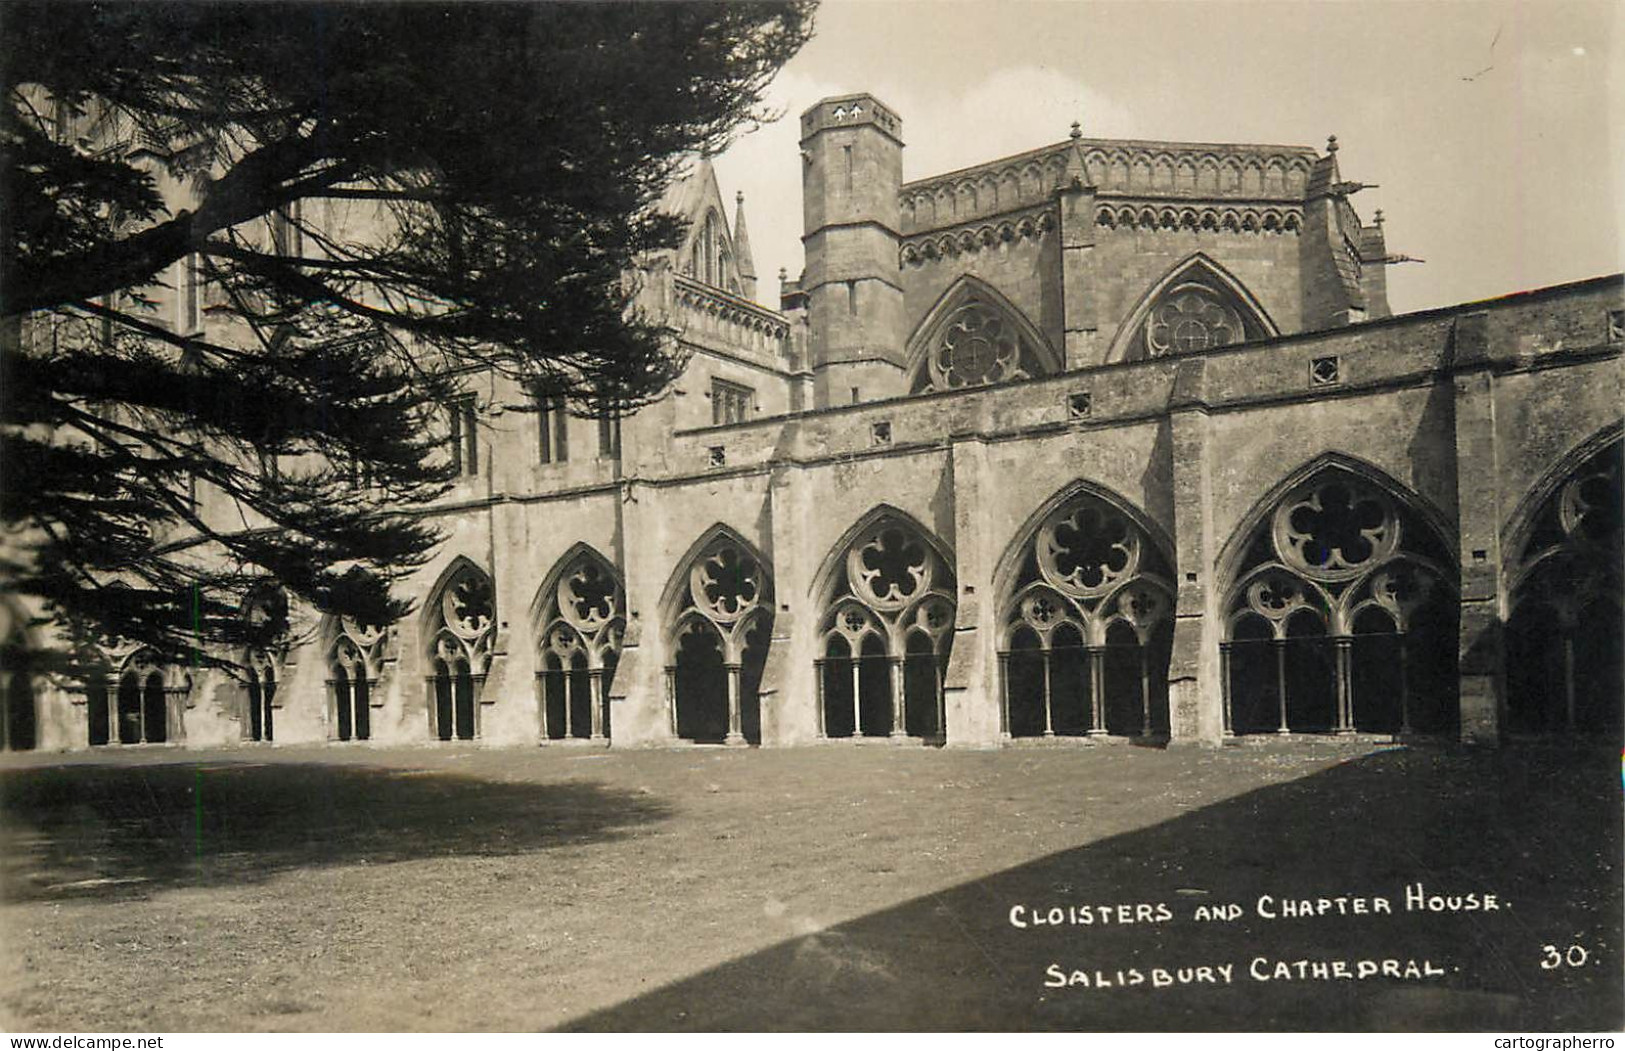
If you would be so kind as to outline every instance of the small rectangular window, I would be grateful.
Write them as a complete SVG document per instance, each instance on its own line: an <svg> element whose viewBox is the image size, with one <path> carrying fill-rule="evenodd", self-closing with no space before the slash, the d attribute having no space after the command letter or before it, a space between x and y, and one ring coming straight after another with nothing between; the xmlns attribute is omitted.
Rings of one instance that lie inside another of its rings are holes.
<svg viewBox="0 0 1625 1051"><path fill-rule="evenodd" d="M542 396L537 398L538 414L538 462L542 464L564 462L568 459L567 430L567 415L564 398L557 396Z"/></svg>
<svg viewBox="0 0 1625 1051"><path fill-rule="evenodd" d="M271 215L272 252L277 255L291 257L299 257L303 254L302 231L302 202L295 200L275 210Z"/></svg>
<svg viewBox="0 0 1625 1051"><path fill-rule="evenodd" d="M474 476L478 474L477 410L474 395L465 395L455 399L449 408L450 417L449 442L454 471L461 476Z"/></svg>
<svg viewBox="0 0 1625 1051"><path fill-rule="evenodd" d="M194 335L202 330L201 294L201 261L198 253L191 253L176 262L175 299L175 332L180 335Z"/></svg>
<svg viewBox="0 0 1625 1051"><path fill-rule="evenodd" d="M713 425L720 425L742 422L749 417L755 391L751 388L718 379L713 379L711 392L713 413Z"/></svg>
<svg viewBox="0 0 1625 1051"><path fill-rule="evenodd" d="M621 421L619 417L606 417L599 418L598 422L599 444L599 455L600 459L616 460L620 459L621 427Z"/></svg>

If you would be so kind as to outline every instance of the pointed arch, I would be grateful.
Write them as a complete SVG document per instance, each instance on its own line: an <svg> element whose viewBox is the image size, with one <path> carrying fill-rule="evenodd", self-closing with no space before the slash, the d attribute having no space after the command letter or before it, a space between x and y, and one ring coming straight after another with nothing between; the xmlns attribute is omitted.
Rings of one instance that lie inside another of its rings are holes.
<svg viewBox="0 0 1625 1051"><path fill-rule="evenodd" d="M986 281L967 273L950 285L917 325L907 344L908 371L911 392L954 389L1053 374L1063 370L1063 360L1035 324L1011 301Z"/></svg>
<svg viewBox="0 0 1625 1051"><path fill-rule="evenodd" d="M844 568L844 554L859 537L887 519L895 520L915 532L930 545L937 556L949 567L955 566L954 554L945 542L913 515L891 504L882 502L869 509L852 524L829 549L814 575L809 594L816 601L823 601Z"/></svg>
<svg viewBox="0 0 1625 1051"><path fill-rule="evenodd" d="M819 687L819 733L825 737L872 736L943 738L945 725L943 674L952 642L957 593L952 553L940 539L910 514L883 503L864 514L836 543L813 579L813 595L817 609L820 642L814 677Z"/></svg>
<svg viewBox="0 0 1625 1051"><path fill-rule="evenodd" d="M1171 267L1142 297L1119 328L1108 352L1107 362L1134 360L1176 352L1179 345L1170 334L1182 320L1196 327L1191 332L1191 350L1277 336L1280 331L1265 309L1240 280L1204 252L1197 252Z"/></svg>
<svg viewBox="0 0 1625 1051"><path fill-rule="evenodd" d="M1222 547L1216 560L1216 579L1229 586L1236 576L1240 559L1246 554L1249 540L1285 497L1322 472L1341 471L1355 479L1377 487L1399 504L1417 513L1429 528L1432 539L1448 553L1448 564L1457 564L1456 533L1453 522L1433 502L1395 478L1384 469L1360 457L1342 451L1332 450L1320 454L1304 462L1283 476L1249 508Z"/></svg>
<svg viewBox="0 0 1625 1051"><path fill-rule="evenodd" d="M1457 725L1459 573L1451 532L1424 499L1375 466L1342 453L1326 453L1293 470L1247 513L1221 552L1216 580L1223 587L1222 654L1226 733L1452 733Z"/></svg>
<svg viewBox="0 0 1625 1051"><path fill-rule="evenodd" d="M1514 734L1573 734L1607 736L1617 741L1625 720L1625 666L1619 645L1625 608L1625 536L1620 507L1625 506L1625 444L1616 425L1581 443L1557 465L1557 477L1545 476L1531 490L1530 509L1520 508L1508 535L1514 538L1507 551L1506 666L1507 730Z"/></svg>
<svg viewBox="0 0 1625 1051"><path fill-rule="evenodd" d="M470 740L478 736L482 690L495 639L497 619L494 582L489 573L468 557L458 554L442 571L421 614L424 628L420 636L426 663L426 702L430 733L442 740Z"/></svg>
<svg viewBox="0 0 1625 1051"><path fill-rule="evenodd" d="M1000 679L1001 724L1007 736L1103 735L1162 736L1168 732L1167 673L1171 652L1175 585L1173 548L1165 532L1133 504L1108 488L1077 479L1056 492L1025 522L995 568Z"/></svg>
<svg viewBox="0 0 1625 1051"><path fill-rule="evenodd" d="M1515 571L1525 557L1524 550L1528 545L1540 512L1556 492L1570 480L1588 461L1611 445L1625 439L1625 421L1616 421L1585 438L1558 458L1522 496L1513 509L1502 532L1502 551L1504 564L1509 572Z"/></svg>
<svg viewBox="0 0 1625 1051"><path fill-rule="evenodd" d="M760 707L758 693L774 611L772 578L769 564L751 543L731 527L719 523L702 533L679 562L660 602L669 661L665 670L671 736L692 741L734 744L760 743Z"/></svg>
<svg viewBox="0 0 1625 1051"><path fill-rule="evenodd" d="M1012 539L994 567L993 582L996 594L1003 595L1009 593L1027 547L1037 534L1043 522L1063 506L1081 495L1087 495L1104 502L1128 518L1151 539L1171 567L1175 561L1175 548L1171 537L1163 526L1143 511L1140 507L1111 488L1086 479L1074 479L1056 491L1032 512L1015 532Z"/></svg>
<svg viewBox="0 0 1625 1051"><path fill-rule="evenodd" d="M603 740L609 738L609 695L626 626L624 582L618 569L590 544L577 541L557 561L539 589L531 609L542 740L580 738Z"/></svg>

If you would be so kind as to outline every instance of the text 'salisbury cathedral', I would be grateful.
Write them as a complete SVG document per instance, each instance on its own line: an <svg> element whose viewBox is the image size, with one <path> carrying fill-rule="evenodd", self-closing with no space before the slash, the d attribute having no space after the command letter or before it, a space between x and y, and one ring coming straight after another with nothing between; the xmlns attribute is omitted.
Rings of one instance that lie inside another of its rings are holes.
<svg viewBox="0 0 1625 1051"><path fill-rule="evenodd" d="M504 412L520 395L485 377L454 410L455 491L424 511L449 538L412 584L416 615L379 629L293 609L288 647L243 655L248 682L107 646L104 676L64 689L14 678L5 691L7 744L60 750L169 743L478 741L494 745L796 744L864 739L985 746L1021 739L1219 741L1269 734L1376 734L1490 741L1540 735L1620 736L1622 280L1614 276L1400 317L1388 313L1383 222L1357 215L1335 148L1070 139L1020 155L905 184L903 121L870 94L821 100L800 117L806 269L780 287L778 310L760 305L742 205L732 221L708 163L671 191L667 206L692 221L686 246L647 265L643 306L677 329L690 365L664 398L620 423L576 417L558 403Z"/></svg>

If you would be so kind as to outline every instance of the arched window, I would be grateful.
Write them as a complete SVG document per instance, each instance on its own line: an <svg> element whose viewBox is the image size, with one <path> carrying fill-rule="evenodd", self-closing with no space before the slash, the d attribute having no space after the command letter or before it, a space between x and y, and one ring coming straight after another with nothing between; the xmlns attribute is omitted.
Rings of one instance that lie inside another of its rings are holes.
<svg viewBox="0 0 1625 1051"><path fill-rule="evenodd" d="M766 569L738 538L722 530L695 555L684 572L671 632L673 663L665 669L672 735L699 742L760 743L759 685L766 657L773 608L771 582Z"/></svg>
<svg viewBox="0 0 1625 1051"><path fill-rule="evenodd" d="M624 593L614 568L594 552L584 548L567 558L544 593L538 634L538 682L542 740L582 738L601 740L610 736L608 697L615 672L624 629Z"/></svg>
<svg viewBox="0 0 1625 1051"><path fill-rule="evenodd" d="M1171 649L1173 594L1171 567L1161 548L1129 514L1095 493L1079 492L1046 516L1025 545L1002 620L1002 727L1008 736L1107 735L1140 736L1167 734L1167 672Z"/></svg>
<svg viewBox="0 0 1625 1051"><path fill-rule="evenodd" d="M272 586L260 586L251 591L242 608L251 641L244 655L245 682L246 734L252 741L271 741L274 737L274 708L279 707L277 700L277 667L287 650L288 608L286 597L280 589Z"/></svg>
<svg viewBox="0 0 1625 1051"><path fill-rule="evenodd" d="M121 669L117 681L116 724L118 742L122 744L163 743L170 739L169 691L166 685L166 669L151 650L140 650L128 658Z"/></svg>
<svg viewBox="0 0 1625 1051"><path fill-rule="evenodd" d="M956 592L952 567L915 524L899 515L883 512L858 529L830 570L822 601L822 644L817 669L819 729L826 737L909 736L941 739L945 730L942 679L952 641Z"/></svg>
<svg viewBox="0 0 1625 1051"><path fill-rule="evenodd" d="M1042 335L1006 298L984 282L966 275L945 293L918 327L909 344L913 392L960 389L1046 375L1060 371L1060 361Z"/></svg>
<svg viewBox="0 0 1625 1051"><path fill-rule="evenodd" d="M1390 734L1453 732L1457 723L1456 638L1457 600L1452 558L1435 531L1420 516L1377 485L1345 469L1327 467L1287 492L1255 527L1226 600L1225 640L1220 648L1224 666L1226 731L1235 734L1363 731Z"/></svg>
<svg viewBox="0 0 1625 1051"><path fill-rule="evenodd" d="M428 662L431 672L428 682L430 732L441 740L472 739L478 734L479 695L488 666L495 631L494 592L490 578L471 563L465 562L454 571L439 592L438 601L431 605Z"/></svg>
<svg viewBox="0 0 1625 1051"><path fill-rule="evenodd" d="M1107 361L1138 360L1209 350L1277 334L1276 328L1250 293L1218 264L1199 253L1170 270L1146 294L1123 323L1109 351Z"/></svg>
<svg viewBox="0 0 1625 1051"><path fill-rule="evenodd" d="M1508 730L1515 734L1582 734L1619 736L1622 728L1622 631L1621 598L1625 583L1622 567L1622 444L1617 441L1582 464L1549 495L1535 514L1513 578L1506 651Z"/></svg>

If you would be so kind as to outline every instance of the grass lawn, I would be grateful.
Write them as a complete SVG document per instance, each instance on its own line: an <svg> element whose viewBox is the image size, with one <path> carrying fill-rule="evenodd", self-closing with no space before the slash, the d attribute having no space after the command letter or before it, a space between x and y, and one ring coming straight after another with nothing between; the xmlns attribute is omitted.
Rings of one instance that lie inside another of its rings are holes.
<svg viewBox="0 0 1625 1051"><path fill-rule="evenodd" d="M687 1029L1618 1029L1623 1019L1620 779L1613 755L1556 749L1428 750L1283 743L1262 749L1016 748L992 753L884 747L651 751L275 748L209 753L158 749L76 756L11 756L0 765L0 1028L61 1031ZM1277 962L1371 960L1442 970L1422 979L1276 977ZM1405 885L1421 882L1429 895L1496 894L1495 911L1406 912ZM1266 919L1256 914L1258 897L1334 901L1329 916ZM1392 912L1336 916L1338 896L1387 899ZM1014 927L1011 907L1021 919L1057 906L1077 923ZM1195 909L1235 903L1239 919L1196 920ZM1047 987L1053 964L1073 985ZM1158 967L1176 984L1155 987Z"/></svg>

